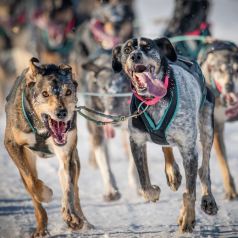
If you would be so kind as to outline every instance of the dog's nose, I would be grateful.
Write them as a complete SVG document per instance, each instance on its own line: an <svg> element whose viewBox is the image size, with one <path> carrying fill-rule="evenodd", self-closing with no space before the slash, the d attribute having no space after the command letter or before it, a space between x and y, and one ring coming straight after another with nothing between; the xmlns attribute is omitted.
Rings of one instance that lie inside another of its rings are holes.
<svg viewBox="0 0 238 238"><path fill-rule="evenodd" d="M67 110L65 109L58 109L56 113L56 116L60 119L64 119L67 115Z"/></svg>
<svg viewBox="0 0 238 238"><path fill-rule="evenodd" d="M142 58L142 54L140 52L136 52L131 55L131 60L136 63L136 62L140 62Z"/></svg>

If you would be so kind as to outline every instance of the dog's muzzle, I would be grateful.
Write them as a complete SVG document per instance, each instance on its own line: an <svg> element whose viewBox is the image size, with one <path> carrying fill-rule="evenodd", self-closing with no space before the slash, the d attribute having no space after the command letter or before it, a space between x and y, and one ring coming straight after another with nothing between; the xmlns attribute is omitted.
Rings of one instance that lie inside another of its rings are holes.
<svg viewBox="0 0 238 238"><path fill-rule="evenodd" d="M42 117L46 128L47 128L55 143L57 145L61 146L66 144L67 142L67 134L71 127L72 121L70 120L66 122L62 121L56 120L52 118L47 114L43 114Z"/></svg>
<svg viewBox="0 0 238 238"><path fill-rule="evenodd" d="M148 94L152 96L164 97L167 93L167 89L164 85L162 81L158 79L157 75L155 73L155 67L150 65L147 66L139 64L135 64L133 69L127 71L131 79L132 84L134 87L137 93L141 95Z"/></svg>

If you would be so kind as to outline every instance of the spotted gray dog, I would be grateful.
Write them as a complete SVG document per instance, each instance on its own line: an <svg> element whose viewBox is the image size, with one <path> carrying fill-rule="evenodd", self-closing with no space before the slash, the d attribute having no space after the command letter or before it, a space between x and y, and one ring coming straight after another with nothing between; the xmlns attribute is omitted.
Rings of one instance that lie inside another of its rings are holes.
<svg viewBox="0 0 238 238"><path fill-rule="evenodd" d="M138 109L146 110L140 117L129 120L130 141L131 149L137 168L144 198L149 201L155 202L159 199L160 191L159 187L151 184L148 170L146 150L146 142L149 141L165 146L177 146L182 156L186 180L186 189L183 195L183 204L178 221L182 232L192 232L195 224L195 215L196 183L198 163L198 155L196 145L198 131L200 132L201 142L203 150L203 156L202 165L199 172L202 188L202 196L201 207L204 212L210 215L215 215L218 209L211 190L211 185L209 163L210 155L213 139L213 119L214 99L211 93L206 89L204 79L199 66L194 62L188 62L185 60L177 60L177 56L173 47L168 39L164 38L154 40L143 38L138 39L130 39L123 44L116 46L113 50L112 66L115 72L120 72L130 78L132 86L133 94L131 105L131 113ZM179 186L181 181L181 177L177 163L173 160L167 160L165 156L166 170L166 176L173 179L168 179L168 183L170 187L176 190Z"/></svg>
<svg viewBox="0 0 238 238"><path fill-rule="evenodd" d="M232 122L238 120L238 48L233 42L218 40L214 40L204 46L199 55L198 60L205 77L207 85L212 91L216 98L215 102L214 119L215 124L214 143L215 152L221 169L225 191L226 198L230 200L238 197L233 178L230 171L227 159L226 149L224 139L224 132L225 122Z"/></svg>
<svg viewBox="0 0 238 238"><path fill-rule="evenodd" d="M115 74L114 73L111 67L111 55L107 51L103 51L100 55L82 65L82 66L86 73L85 87L88 93L94 93L99 96L86 96L86 105L89 107L101 112L112 115L129 115L129 102L130 97L110 97L104 94L126 93L130 92L130 85L127 79ZM90 161L93 166L97 165L99 167L102 177L105 191L104 196L104 200L111 201L119 199L120 195L110 164L110 157L108 146L109 142L115 135L115 129L113 125L109 124L102 127L97 126L96 123L88 122L90 153ZM121 131L122 139L126 154L129 160L129 166L128 170L129 184L136 188L138 184L137 179L137 174L132 156L130 152L127 127L122 122Z"/></svg>

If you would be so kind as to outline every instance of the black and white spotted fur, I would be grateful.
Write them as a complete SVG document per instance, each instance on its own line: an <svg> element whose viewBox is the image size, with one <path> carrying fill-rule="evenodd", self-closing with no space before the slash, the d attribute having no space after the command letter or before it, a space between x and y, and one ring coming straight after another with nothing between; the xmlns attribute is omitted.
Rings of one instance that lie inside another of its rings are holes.
<svg viewBox="0 0 238 238"><path fill-rule="evenodd" d="M218 209L214 198L212 194L211 187L209 162L211 149L213 140L213 112L214 104L212 100L205 100L203 107L200 109L202 94L198 83L192 74L176 64L177 56L173 47L167 38L163 38L154 40L143 38L138 39L130 39L123 44L116 46L113 50L112 66L115 72L120 72L130 77L133 86L139 95L145 98L153 97L148 89L148 85L145 84L142 89L133 84L133 78L137 74L144 70L153 74L156 79L162 81L164 76L167 62L169 66L177 85L178 91L178 97L177 112L166 132L166 140L170 146L177 146L182 156L185 171L186 187L183 197L183 205L179 219L180 229L184 232L190 232L194 229L195 221L196 180L198 169L198 154L196 144L199 131L203 155L202 165L199 171L200 178L202 186L202 202L201 206L205 213L211 215L215 215ZM139 175L141 185L145 199L154 202L159 200L160 191L159 187L151 184L148 169L146 151L146 141L152 141L150 135L143 127L141 123L137 123L138 119L134 118L129 120L130 142L133 155ZM156 122L161 118L169 102L169 98L165 96L159 102L152 106L147 110L152 119ZM178 166L174 160L172 167L172 173L176 176L180 176Z"/></svg>

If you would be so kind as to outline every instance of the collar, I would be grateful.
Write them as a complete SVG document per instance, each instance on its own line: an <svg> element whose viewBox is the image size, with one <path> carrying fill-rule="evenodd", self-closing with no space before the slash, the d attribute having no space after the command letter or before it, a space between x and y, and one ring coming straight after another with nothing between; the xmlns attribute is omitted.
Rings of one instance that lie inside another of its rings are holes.
<svg viewBox="0 0 238 238"><path fill-rule="evenodd" d="M202 34L200 33L209 27L209 24L205 22L202 22L198 28L193 31L187 33L184 35L189 35L198 36Z"/></svg>
<svg viewBox="0 0 238 238"><path fill-rule="evenodd" d="M132 91L136 98L143 102L145 102L143 103L149 106L154 105L160 101L163 97L155 96L157 97L150 98L146 98L142 96L139 95L136 91L137 90L132 89ZM164 78L164 85L166 89L168 89L169 81L169 77L168 72L166 72Z"/></svg>

